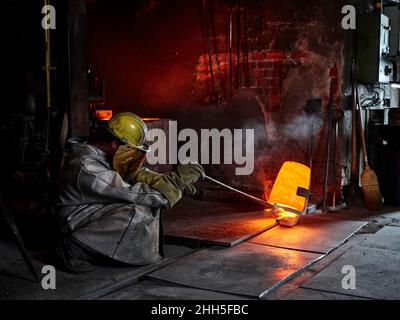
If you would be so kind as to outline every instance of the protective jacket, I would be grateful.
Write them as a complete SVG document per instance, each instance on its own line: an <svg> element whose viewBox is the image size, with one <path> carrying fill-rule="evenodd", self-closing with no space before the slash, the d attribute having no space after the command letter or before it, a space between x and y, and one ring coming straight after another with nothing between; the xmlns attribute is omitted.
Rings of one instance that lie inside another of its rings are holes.
<svg viewBox="0 0 400 320"><path fill-rule="evenodd" d="M62 235L66 237L73 237L91 249L110 258L126 263L136 265L142 265L152 263L161 259L159 243L160 232L160 209L169 207L169 202L161 193L140 182L131 184L125 182L117 172L112 169L105 152L89 144L75 143L71 145L71 152L66 160L60 179L60 183L56 205L56 212Z"/></svg>

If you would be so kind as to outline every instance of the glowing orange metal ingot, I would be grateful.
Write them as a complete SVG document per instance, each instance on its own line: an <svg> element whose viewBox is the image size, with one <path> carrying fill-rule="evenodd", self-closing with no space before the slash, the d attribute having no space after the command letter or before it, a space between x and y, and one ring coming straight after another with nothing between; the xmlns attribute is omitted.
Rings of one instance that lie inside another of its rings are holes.
<svg viewBox="0 0 400 320"><path fill-rule="evenodd" d="M106 121L110 120L112 118L113 112L112 110L96 110L96 116L99 120Z"/></svg>
<svg viewBox="0 0 400 320"><path fill-rule="evenodd" d="M304 211L307 203L310 181L311 169L306 166L296 162L288 161L283 164L273 185L271 193L268 202L274 204L285 206L296 210L300 213Z"/></svg>

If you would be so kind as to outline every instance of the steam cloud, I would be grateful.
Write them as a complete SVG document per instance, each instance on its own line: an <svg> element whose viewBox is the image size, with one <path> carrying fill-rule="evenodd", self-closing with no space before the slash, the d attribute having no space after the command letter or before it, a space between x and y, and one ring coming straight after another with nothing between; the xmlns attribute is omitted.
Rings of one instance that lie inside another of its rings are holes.
<svg viewBox="0 0 400 320"><path fill-rule="evenodd" d="M270 121L264 124L253 120L249 120L244 123L242 129L254 129L255 134L254 141L256 147L259 143L265 145L271 143L281 142L286 139L289 139L301 142L307 142L309 138L310 122L313 121L313 137L317 136L323 126L323 120L317 116L300 115L294 118L290 122L284 123L278 123L274 121ZM279 135L267 135L272 132L275 133L279 133ZM266 127L268 127L268 134Z"/></svg>

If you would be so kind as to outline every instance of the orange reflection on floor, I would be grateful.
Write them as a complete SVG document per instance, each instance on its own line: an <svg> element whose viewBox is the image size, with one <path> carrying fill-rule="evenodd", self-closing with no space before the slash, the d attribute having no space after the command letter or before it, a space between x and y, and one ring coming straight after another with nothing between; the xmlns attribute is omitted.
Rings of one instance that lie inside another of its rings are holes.
<svg viewBox="0 0 400 320"><path fill-rule="evenodd" d="M279 259L282 259L282 255L284 255L285 265L286 266L282 268L278 268L271 270L272 275L275 277L284 278L288 275L298 270L297 266L306 264L304 253L303 253L299 251L292 250L288 250L282 249L286 251L284 253L280 252L279 255Z"/></svg>

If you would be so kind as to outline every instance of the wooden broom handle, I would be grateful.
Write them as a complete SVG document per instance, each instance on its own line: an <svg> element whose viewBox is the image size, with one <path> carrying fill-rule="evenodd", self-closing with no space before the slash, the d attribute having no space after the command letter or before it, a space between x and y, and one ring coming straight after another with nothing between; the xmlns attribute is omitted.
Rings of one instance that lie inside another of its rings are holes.
<svg viewBox="0 0 400 320"><path fill-rule="evenodd" d="M356 91L357 109L359 123L360 133L362 144L363 153L364 159L364 164L367 170L369 168L367 151L365 137L362 120L361 113L361 106L359 100L358 89L358 85L357 82L355 87Z"/></svg>

